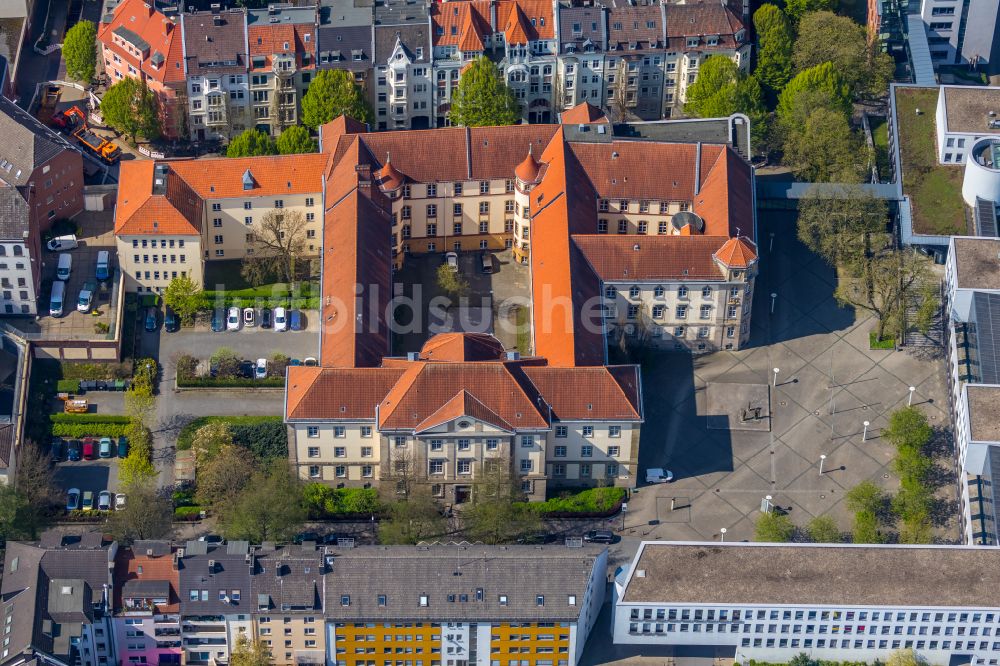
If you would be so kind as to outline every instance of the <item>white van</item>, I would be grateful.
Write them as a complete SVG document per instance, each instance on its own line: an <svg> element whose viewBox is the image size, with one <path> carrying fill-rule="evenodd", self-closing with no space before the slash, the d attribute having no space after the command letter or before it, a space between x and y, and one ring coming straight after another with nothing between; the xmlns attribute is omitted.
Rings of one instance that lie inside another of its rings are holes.
<svg viewBox="0 0 1000 666"><path fill-rule="evenodd" d="M106 250L102 250L98 252L96 271L96 278L102 281L108 279L110 274L110 253Z"/></svg>
<svg viewBox="0 0 1000 666"><path fill-rule="evenodd" d="M56 276L60 280L68 280L72 267L72 255L68 254L60 254L58 262Z"/></svg>
<svg viewBox="0 0 1000 666"><path fill-rule="evenodd" d="M47 246L48 250L58 252L75 249L79 245L77 237L74 235L66 235L62 236L56 237L48 241Z"/></svg>
<svg viewBox="0 0 1000 666"><path fill-rule="evenodd" d="M50 300L50 305L49 314L54 317L62 317L64 308L65 282L59 281L55 281L52 286L52 290Z"/></svg>

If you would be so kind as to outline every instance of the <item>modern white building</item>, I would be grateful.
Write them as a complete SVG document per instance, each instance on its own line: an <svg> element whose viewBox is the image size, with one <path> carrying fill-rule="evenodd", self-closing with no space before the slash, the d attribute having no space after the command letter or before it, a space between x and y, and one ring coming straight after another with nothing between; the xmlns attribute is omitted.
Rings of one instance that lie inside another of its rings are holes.
<svg viewBox="0 0 1000 666"><path fill-rule="evenodd" d="M693 646L717 648L717 656L785 663L802 651L820 660L866 662L886 659L896 650L911 649L931 663L993 664L1000 654L1000 600L993 591L1000 582L1000 553L993 549L964 546L933 546L660 542L642 542L634 561L615 578L612 603L614 643L640 647Z"/></svg>
<svg viewBox="0 0 1000 666"><path fill-rule="evenodd" d="M987 0L923 0L920 4L920 15L926 29L930 53L935 67L943 65L965 65L990 74L995 74L1000 63L1000 44L995 37L1000 21L1000 3Z"/></svg>
<svg viewBox="0 0 1000 666"><path fill-rule="evenodd" d="M942 164L961 164L966 162L974 144L983 138L992 136L1000 138L1000 87L983 87L946 85L940 86L936 110L936 146L938 161ZM931 109L919 109L923 113L929 113Z"/></svg>

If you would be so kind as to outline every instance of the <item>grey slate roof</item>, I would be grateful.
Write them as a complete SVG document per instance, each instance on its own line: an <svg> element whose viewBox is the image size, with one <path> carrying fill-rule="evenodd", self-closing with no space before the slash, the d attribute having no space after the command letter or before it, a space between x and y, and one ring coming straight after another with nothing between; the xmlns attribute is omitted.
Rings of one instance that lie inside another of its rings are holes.
<svg viewBox="0 0 1000 666"><path fill-rule="evenodd" d="M386 63L394 50L398 38L403 47L416 62L430 62L431 45L429 29L425 19L424 24L406 25L375 25L375 59L378 64ZM422 48L421 58L416 57L416 48Z"/></svg>
<svg viewBox="0 0 1000 666"><path fill-rule="evenodd" d="M184 41L184 49L186 65L189 75L204 76L231 74L245 74L247 67L246 20L245 11L238 9L231 9L214 14L209 12L186 13L181 15Z"/></svg>
<svg viewBox="0 0 1000 666"><path fill-rule="evenodd" d="M560 7L558 11L560 31L560 53L568 52L566 46L571 45L575 47L575 53L585 53L585 45L588 41L593 44L595 52L601 52L606 48L605 41L605 10L599 6L583 6L579 7ZM573 30L575 26L580 27L578 31Z"/></svg>
<svg viewBox="0 0 1000 666"><path fill-rule="evenodd" d="M30 211L26 202L18 190L14 187L0 184L0 239L7 240L23 240L25 232L30 231Z"/></svg>
<svg viewBox="0 0 1000 666"><path fill-rule="evenodd" d="M398 621L402 619L440 621L576 621L584 604L584 596L596 563L604 549L596 547L570 548L564 546L518 547L471 545L467 546L431 546L361 547L336 551L326 582L325 616L336 621ZM570 595L575 595L575 605L569 605ZM384 605L380 605L380 595L385 595Z"/></svg>
<svg viewBox="0 0 1000 666"><path fill-rule="evenodd" d="M418 25L429 26L429 12L427 4L419 0L378 0L375 5L375 25Z"/></svg>
<svg viewBox="0 0 1000 666"><path fill-rule="evenodd" d="M223 614L248 613L256 606L251 596L250 573L251 564L246 561L246 555L227 553L225 546L210 545L204 554L191 554L186 546L184 557L180 558L178 566L180 587L179 594L182 614ZM198 600L191 600L191 590L198 590ZM203 601L201 591L207 591ZM239 594L239 601L235 597L234 592ZM223 600L222 596L228 597L229 601Z"/></svg>
<svg viewBox="0 0 1000 666"><path fill-rule="evenodd" d="M0 136L4 137L0 145L0 180L14 186L22 186L27 184L34 170L47 162L65 150L76 150L63 137L44 125L13 102L0 95Z"/></svg>
<svg viewBox="0 0 1000 666"><path fill-rule="evenodd" d="M324 583L322 554L314 548L285 548L277 551L258 554L255 560L254 572L251 581L251 588L257 610L321 610L323 602L323 587Z"/></svg>
<svg viewBox="0 0 1000 666"><path fill-rule="evenodd" d="M372 29L370 25L356 26L337 25L333 26L321 26L318 31L318 47L319 57L318 68L323 69L343 69L351 71L368 71L372 66ZM355 61L353 57L354 52L361 52L361 60Z"/></svg>
<svg viewBox="0 0 1000 666"><path fill-rule="evenodd" d="M114 545L87 547L81 542L70 548L47 548L37 545L8 541L4 563L3 579L0 585L0 616L12 616L11 643L8 647L11 661L29 647L37 651L61 657L68 657L71 649L70 638L79 634L79 623L91 617L92 603L102 598L104 586L111 583L110 566L113 561ZM54 638L51 634L52 622L62 623L60 634ZM62 594L62 588L68 584L74 589L68 594Z"/></svg>

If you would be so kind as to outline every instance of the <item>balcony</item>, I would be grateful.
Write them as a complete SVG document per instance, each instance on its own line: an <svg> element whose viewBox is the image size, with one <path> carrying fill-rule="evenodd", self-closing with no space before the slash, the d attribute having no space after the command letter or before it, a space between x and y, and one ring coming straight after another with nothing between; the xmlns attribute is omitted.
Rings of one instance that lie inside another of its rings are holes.
<svg viewBox="0 0 1000 666"><path fill-rule="evenodd" d="M219 633L226 634L226 628L224 624L220 625L212 625L208 624L200 625L191 625L185 624L182 628L183 633L188 634L215 633Z"/></svg>
<svg viewBox="0 0 1000 666"><path fill-rule="evenodd" d="M180 636L180 628L176 627L162 628L156 627L154 630L154 636L158 637L163 636Z"/></svg>
<svg viewBox="0 0 1000 666"><path fill-rule="evenodd" d="M296 71L296 66L294 58L289 56L275 56L273 59L272 69L275 75L281 77L291 77Z"/></svg>
<svg viewBox="0 0 1000 666"><path fill-rule="evenodd" d="M184 637L184 647L191 648L203 646L227 646L227 640L225 637L219 638L194 638Z"/></svg>

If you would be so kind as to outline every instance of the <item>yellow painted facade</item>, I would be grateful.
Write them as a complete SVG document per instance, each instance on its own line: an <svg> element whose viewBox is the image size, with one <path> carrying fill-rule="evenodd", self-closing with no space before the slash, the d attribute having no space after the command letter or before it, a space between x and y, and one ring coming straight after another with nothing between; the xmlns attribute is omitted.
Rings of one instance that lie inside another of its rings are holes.
<svg viewBox="0 0 1000 666"><path fill-rule="evenodd" d="M511 660L517 660L522 666L526 660L531 666L552 666L567 663L570 650L570 623L497 623L491 627L490 655L491 663L507 666Z"/></svg>

